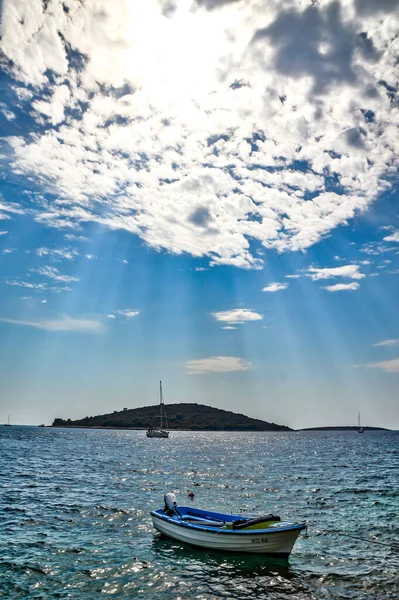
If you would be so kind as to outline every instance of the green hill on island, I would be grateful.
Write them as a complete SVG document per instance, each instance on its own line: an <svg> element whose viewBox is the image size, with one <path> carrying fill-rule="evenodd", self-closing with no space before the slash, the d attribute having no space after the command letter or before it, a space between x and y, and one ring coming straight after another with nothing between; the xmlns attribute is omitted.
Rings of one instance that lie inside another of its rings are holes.
<svg viewBox="0 0 399 600"><path fill-rule="evenodd" d="M289 427L251 418L244 415L199 404L180 403L167 406L168 429L186 430L225 431L293 431ZM53 427L122 428L130 428L145 429L151 426L159 425L159 405L131 409L126 409L108 414L85 418L76 420L56 418L53 423Z"/></svg>

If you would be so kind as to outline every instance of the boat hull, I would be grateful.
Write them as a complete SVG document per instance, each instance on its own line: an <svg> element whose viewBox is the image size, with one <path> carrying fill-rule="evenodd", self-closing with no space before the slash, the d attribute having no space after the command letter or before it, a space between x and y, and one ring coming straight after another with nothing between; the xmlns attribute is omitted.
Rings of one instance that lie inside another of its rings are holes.
<svg viewBox="0 0 399 600"><path fill-rule="evenodd" d="M167 431L163 431L156 430L152 431L148 431L146 432L146 436L150 438L168 438L169 436L169 432Z"/></svg>
<svg viewBox="0 0 399 600"><path fill-rule="evenodd" d="M271 527L267 530L249 530L243 531L220 529L212 531L208 528L192 527L171 520L165 519L153 512L151 513L155 529L166 536L184 543L199 547L228 552L241 552L266 555L287 558L290 554L301 530L306 527L301 524L295 525L290 528L285 527L280 524L274 528Z"/></svg>

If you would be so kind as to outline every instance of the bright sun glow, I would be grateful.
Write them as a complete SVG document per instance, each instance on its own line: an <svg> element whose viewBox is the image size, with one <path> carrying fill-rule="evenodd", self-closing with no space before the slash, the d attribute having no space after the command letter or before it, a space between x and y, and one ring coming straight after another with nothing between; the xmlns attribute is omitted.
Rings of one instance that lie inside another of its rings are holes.
<svg viewBox="0 0 399 600"><path fill-rule="evenodd" d="M170 17L160 14L158 1L128 3L122 25L122 29L118 33L123 36L124 44L118 45L114 56L103 57L105 62L100 68L113 71L114 77L128 80L144 94L150 104L159 108L174 108L179 111L187 101L194 100L201 105L203 97L219 87L218 64L222 55L226 52L227 36L225 21L220 17L216 19L206 11L190 11L190 2L183 3Z"/></svg>

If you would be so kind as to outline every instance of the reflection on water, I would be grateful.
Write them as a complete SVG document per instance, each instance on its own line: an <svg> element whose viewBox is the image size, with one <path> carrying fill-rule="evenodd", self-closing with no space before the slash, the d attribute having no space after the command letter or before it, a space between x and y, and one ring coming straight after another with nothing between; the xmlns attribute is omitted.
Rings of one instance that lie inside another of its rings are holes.
<svg viewBox="0 0 399 600"><path fill-rule="evenodd" d="M161 535L154 537L153 549L160 564L171 565L178 565L179 570L189 575L193 582L206 582L208 594L204 598L224 596L231 598L281 598L295 595L301 590L306 591L299 577L289 565L288 560L283 559L236 553L228 554L211 550L204 550L171 540ZM306 597L311 597L311 590L307 590Z"/></svg>
<svg viewBox="0 0 399 600"><path fill-rule="evenodd" d="M97 600L105 594L118 598L161 600L213 600L217 598L271 600L398 600L398 553L390 546L378 546L342 536L342 532L387 543L399 539L398 432L369 432L362 436L348 432L303 433L234 433L176 432L167 440L147 440L142 432L66 430L12 427L0 429L0 598L45 600L55 598ZM196 548L160 536L153 529L150 511L162 505L164 492L174 490L181 504L189 504L188 491L195 490L194 506L222 512L275 513L285 519L307 520L310 538L299 537L289 561L256 555L230 554Z"/></svg>
<svg viewBox="0 0 399 600"><path fill-rule="evenodd" d="M195 566L207 571L211 575L216 577L221 570L232 577L236 576L255 577L260 575L265 576L279 576L286 579L292 579L295 575L290 567L288 559L241 553L227 553L215 550L197 548L169 538L160 534L154 536L153 545L153 550L161 559L176 560L181 564L185 563L188 566Z"/></svg>

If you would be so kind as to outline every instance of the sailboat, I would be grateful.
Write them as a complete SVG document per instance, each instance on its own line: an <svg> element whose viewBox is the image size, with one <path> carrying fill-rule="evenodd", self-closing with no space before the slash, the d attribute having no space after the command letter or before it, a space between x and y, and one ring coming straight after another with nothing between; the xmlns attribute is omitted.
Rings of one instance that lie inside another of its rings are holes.
<svg viewBox="0 0 399 600"><path fill-rule="evenodd" d="M358 412L358 433L364 433L364 428L361 426L360 421L360 412Z"/></svg>
<svg viewBox="0 0 399 600"><path fill-rule="evenodd" d="M10 417L10 415L8 415L8 422L3 425L5 426L11 426Z"/></svg>
<svg viewBox="0 0 399 600"><path fill-rule="evenodd" d="M162 381L160 381L160 427L151 427L146 431L146 436L150 438L168 438L169 436L168 426L166 412L164 402L162 387ZM163 421L165 421L166 429L163 429Z"/></svg>

